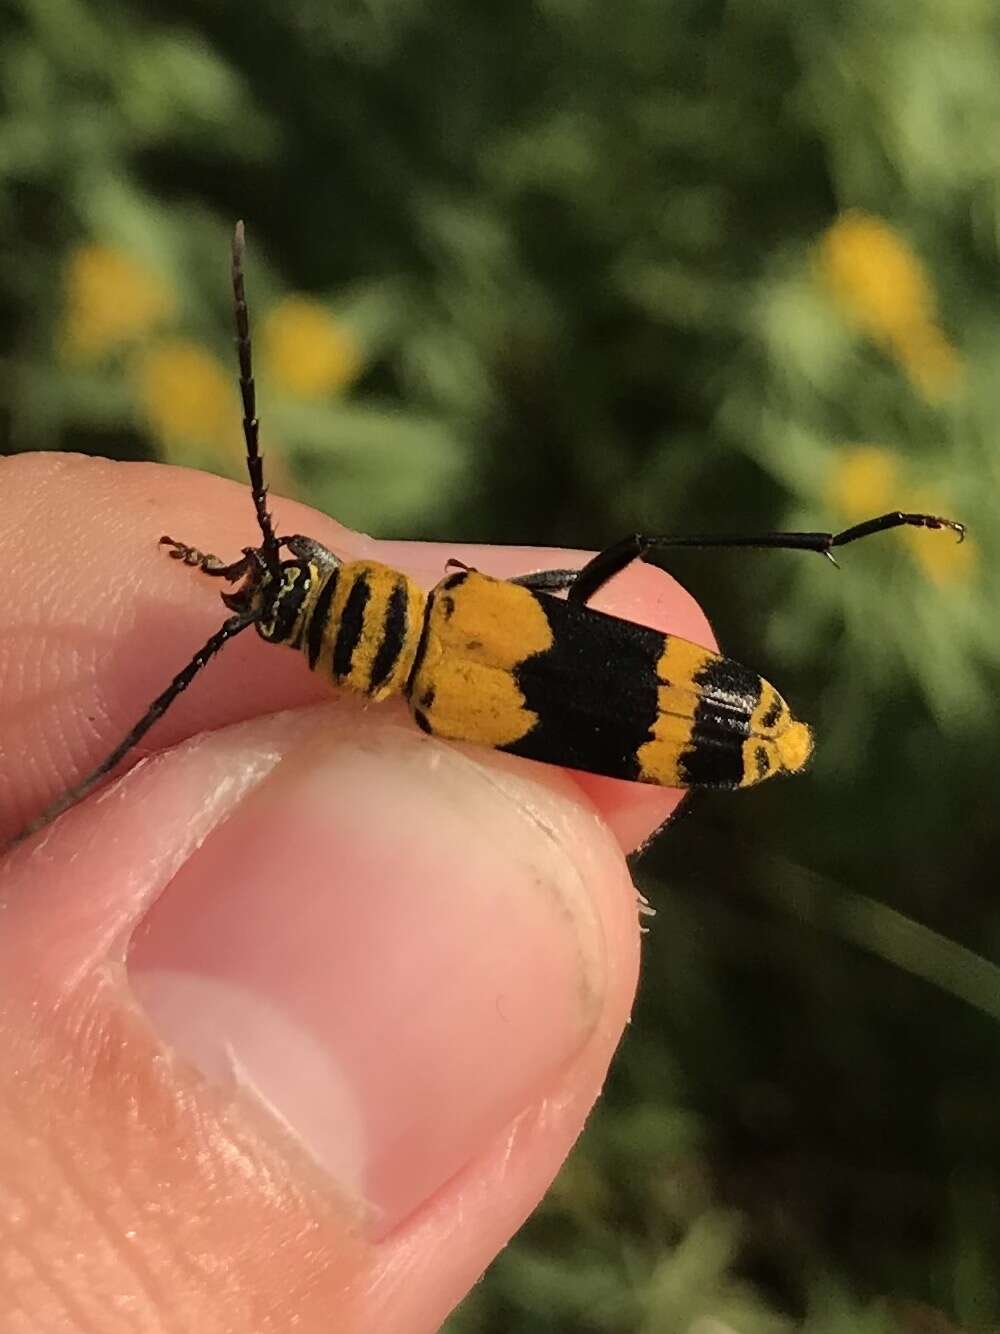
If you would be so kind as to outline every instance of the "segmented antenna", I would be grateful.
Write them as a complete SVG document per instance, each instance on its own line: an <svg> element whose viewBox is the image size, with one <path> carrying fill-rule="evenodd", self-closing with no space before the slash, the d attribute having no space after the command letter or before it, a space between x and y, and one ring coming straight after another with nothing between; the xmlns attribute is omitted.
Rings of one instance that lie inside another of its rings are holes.
<svg viewBox="0 0 1000 1334"><path fill-rule="evenodd" d="M280 576L280 547L267 506L267 491L263 479L263 462L259 449L249 321L242 266L245 243L244 223L240 220L235 227L232 248L232 280L240 388L243 411L242 426L246 444L248 472L254 506L263 541L259 550L246 548L242 559L228 566L192 548L167 538L160 540L171 548L171 556L199 566L205 573L235 581L250 567L251 559L261 561L271 575ZM132 750L211 659L231 639L259 620L259 612L242 610L230 618L194 655L120 742L85 778L65 792L19 835L16 842L48 823L65 810L87 796Z"/></svg>
<svg viewBox="0 0 1000 1334"><path fill-rule="evenodd" d="M230 618L198 651L184 669L175 676L168 687L156 698L140 719L109 755L83 779L64 793L17 836L16 843L50 822L65 810L87 796L99 783L142 738L215 654L231 639L254 623L257 618L256 613L244 613Z"/></svg>
<svg viewBox="0 0 1000 1334"><path fill-rule="evenodd" d="M248 309L246 301L242 261L245 248L245 225L240 219L235 226L232 248L232 283L234 299L235 339L239 365L239 382L243 411L242 426L246 445L248 473L257 520L263 537L261 552L263 560L272 574L276 574L279 567L279 544L274 530L272 518L267 509L267 491L263 477L263 460L258 447L258 420L256 415L255 388L252 370L252 353Z"/></svg>

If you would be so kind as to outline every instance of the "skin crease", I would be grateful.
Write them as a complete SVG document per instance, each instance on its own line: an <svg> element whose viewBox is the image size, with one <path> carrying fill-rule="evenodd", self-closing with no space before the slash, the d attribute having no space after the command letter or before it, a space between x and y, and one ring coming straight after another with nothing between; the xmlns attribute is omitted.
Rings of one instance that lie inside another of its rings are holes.
<svg viewBox="0 0 1000 1334"><path fill-rule="evenodd" d="M639 957L636 905L623 854L646 839L674 809L679 794L557 770L471 747L459 748L498 793L513 784L581 867L599 928L603 958L597 1008L575 1053L534 1086L519 1112L487 1138L461 1170L383 1235L375 1235L363 1211L258 1103L208 1083L158 1039L131 993L123 963L130 934L184 859L315 727L317 703L349 734L425 759L440 742L419 738L401 706L343 704L288 650L270 648L249 630L214 661L124 764L181 745L6 854L0 880L0 1328L67 1331L356 1329L417 1334L437 1327L538 1202L576 1138L600 1088L632 1003ZM12 572L0 637L0 837L5 843L74 779L102 758L224 617L216 583L168 559L156 541L163 532L230 560L256 537L247 487L177 469L46 454L0 462L3 568ZM449 555L496 575L583 563L584 554L374 542L292 502L273 499L278 532L309 534L345 557L370 556L406 570L428 588L440 578ZM660 571L636 566L611 582L593 605L714 647L705 617L681 588Z"/></svg>

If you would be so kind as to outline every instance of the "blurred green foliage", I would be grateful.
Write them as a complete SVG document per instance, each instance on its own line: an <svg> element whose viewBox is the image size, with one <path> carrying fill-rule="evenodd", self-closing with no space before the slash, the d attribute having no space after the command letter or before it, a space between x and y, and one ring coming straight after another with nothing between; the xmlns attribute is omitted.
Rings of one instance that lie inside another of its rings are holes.
<svg viewBox="0 0 1000 1334"><path fill-rule="evenodd" d="M262 425L275 491L305 495L346 522L384 534L598 546L628 531L829 528L896 505L955 513L971 528L964 548L937 534L891 535L844 553L842 573L795 554L680 554L670 565L702 598L728 651L774 678L819 733L810 776L733 799L701 800L636 868L656 905L639 1002L601 1109L549 1199L452 1321L453 1334L509 1329L694 1334L984 1329L1000 1327L998 861L993 790L998 763L997 484L1000 11L986 0L803 0L794 6L769 0L510 0L502 6L399 0L198 1L5 0L0 60L0 438L6 451L69 447L124 458L156 457L241 475L226 266L232 220L246 217Z"/></svg>

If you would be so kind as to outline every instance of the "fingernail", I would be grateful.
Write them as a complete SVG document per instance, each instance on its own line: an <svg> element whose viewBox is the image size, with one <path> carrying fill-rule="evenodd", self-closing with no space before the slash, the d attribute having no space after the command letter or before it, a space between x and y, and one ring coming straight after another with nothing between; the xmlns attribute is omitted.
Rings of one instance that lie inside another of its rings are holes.
<svg viewBox="0 0 1000 1334"><path fill-rule="evenodd" d="M397 724L336 710L330 724L286 756L182 867L136 930L127 957L131 986L161 1038L213 1083L236 1087L265 1106L366 1210L373 1235L383 1235L436 1191L546 1089L587 1040L600 1013L607 965L602 924L588 886L588 846L607 837L592 815L550 785L424 738Z"/></svg>

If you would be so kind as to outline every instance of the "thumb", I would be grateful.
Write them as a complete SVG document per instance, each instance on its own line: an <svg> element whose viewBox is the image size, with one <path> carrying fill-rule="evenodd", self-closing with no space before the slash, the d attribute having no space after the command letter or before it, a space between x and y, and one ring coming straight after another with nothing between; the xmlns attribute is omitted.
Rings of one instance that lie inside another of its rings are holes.
<svg viewBox="0 0 1000 1334"><path fill-rule="evenodd" d="M0 1252L8 1259L0 1294L0 1325L69 1331L122 1329L434 1331L537 1202L581 1129L629 1010L638 959L634 896L620 850L575 782L558 771L417 736L388 705L366 714L346 700L226 727L148 761L7 857L0 882L0 1172L7 1198L0 1215Z"/></svg>

